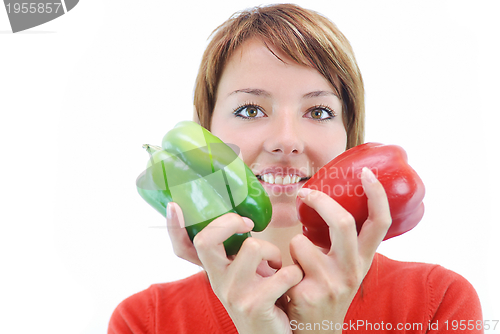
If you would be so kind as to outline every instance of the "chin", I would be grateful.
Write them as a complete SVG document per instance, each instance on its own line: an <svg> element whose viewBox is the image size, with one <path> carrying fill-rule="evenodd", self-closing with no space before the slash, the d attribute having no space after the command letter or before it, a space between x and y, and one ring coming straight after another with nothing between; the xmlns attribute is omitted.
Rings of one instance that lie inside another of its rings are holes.
<svg viewBox="0 0 500 334"><path fill-rule="evenodd" d="M295 226L299 224L296 207L295 206L295 201L292 206L290 203L273 203L273 212L271 221L268 227L279 228L283 228Z"/></svg>

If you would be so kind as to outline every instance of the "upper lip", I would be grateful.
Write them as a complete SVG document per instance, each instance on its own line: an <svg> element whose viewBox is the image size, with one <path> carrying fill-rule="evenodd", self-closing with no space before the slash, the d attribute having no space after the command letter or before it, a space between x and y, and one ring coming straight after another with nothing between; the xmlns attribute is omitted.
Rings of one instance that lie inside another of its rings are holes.
<svg viewBox="0 0 500 334"><path fill-rule="evenodd" d="M279 176L294 175L298 176L302 179L308 178L310 177L303 169L299 168L292 167L278 166L270 166L254 173L258 176L266 174L272 174L275 176Z"/></svg>

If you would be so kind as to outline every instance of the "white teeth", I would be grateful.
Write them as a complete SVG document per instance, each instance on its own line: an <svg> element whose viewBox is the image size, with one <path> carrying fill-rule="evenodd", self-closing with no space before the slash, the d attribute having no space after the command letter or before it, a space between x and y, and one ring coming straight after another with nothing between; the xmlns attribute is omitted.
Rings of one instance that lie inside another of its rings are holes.
<svg viewBox="0 0 500 334"><path fill-rule="evenodd" d="M289 184L298 183L301 179L299 176L295 175L289 176L291 175L286 175L285 177L279 176L274 176L273 174L269 173L267 174L262 174L261 179L265 182L271 184L278 184L285 185Z"/></svg>

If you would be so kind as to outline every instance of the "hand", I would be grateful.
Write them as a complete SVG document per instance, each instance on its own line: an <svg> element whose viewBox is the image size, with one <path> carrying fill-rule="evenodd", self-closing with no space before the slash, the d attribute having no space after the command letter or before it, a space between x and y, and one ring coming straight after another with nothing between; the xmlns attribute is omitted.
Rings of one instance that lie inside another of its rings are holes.
<svg viewBox="0 0 500 334"><path fill-rule="evenodd" d="M332 242L329 250L321 249L312 244L304 235L298 235L293 238L290 244L291 255L295 262L299 264L304 272L304 277L302 281L287 292L290 302L287 307L287 313L292 323L299 324L314 323L327 324L324 329L314 333L342 333L341 327L348 309L361 283L369 269L378 246L383 239L391 223L391 217L386 194L384 188L369 169L364 168L362 174L362 184L368 199L368 205L369 215L358 237L354 219L351 214L344 209L336 202L324 193L307 189L302 189L299 195L303 201L317 211L329 226L330 237ZM339 330L335 330L335 324L337 324ZM302 333L299 329L293 333ZM309 330L303 333L313 333Z"/></svg>
<svg viewBox="0 0 500 334"><path fill-rule="evenodd" d="M235 233L244 233L250 231L253 226L253 221L233 213L227 214L216 219L195 236L192 244L184 228L184 222L181 208L176 203L169 203L170 214L167 214L167 226L174 250L176 255L191 262L202 266L206 270L213 290L227 311L240 334L249 333L291 333L289 320L284 311L286 300L285 292L302 279L302 270L296 265L281 268L281 255L279 249L274 245L268 242L254 238L247 238L236 256L227 257L222 242Z"/></svg>
<svg viewBox="0 0 500 334"><path fill-rule="evenodd" d="M226 309L237 329L240 334L251 333L291 333L289 320L282 308L286 301L284 296L285 292L298 283L303 277L301 269L296 265L281 268L281 255L278 247L268 242L251 237L245 240L236 256L229 259L226 255L222 242L235 233L244 233L252 230L253 224L250 220L233 213L229 213L216 219L194 237L194 245L201 261L207 273L213 290Z"/></svg>
<svg viewBox="0 0 500 334"><path fill-rule="evenodd" d="M177 203L171 202L167 204L167 227L174 252L177 256L190 262L200 266L203 266L185 228L184 220L182 211L180 207Z"/></svg>

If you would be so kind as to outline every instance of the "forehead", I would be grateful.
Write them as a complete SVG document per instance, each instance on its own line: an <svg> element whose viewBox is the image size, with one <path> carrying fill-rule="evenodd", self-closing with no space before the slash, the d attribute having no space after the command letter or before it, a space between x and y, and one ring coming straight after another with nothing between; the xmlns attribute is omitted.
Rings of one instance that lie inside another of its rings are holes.
<svg viewBox="0 0 500 334"><path fill-rule="evenodd" d="M248 88L242 86L249 85L263 86L250 88L261 88L272 85L281 85L289 87L294 84L303 87L312 86L316 89L334 89L329 81L315 69L313 67L299 64L280 50L272 46L265 44L261 39L253 38L246 41L236 49L227 62L224 69L219 85L219 90L224 91L236 85L239 89Z"/></svg>

